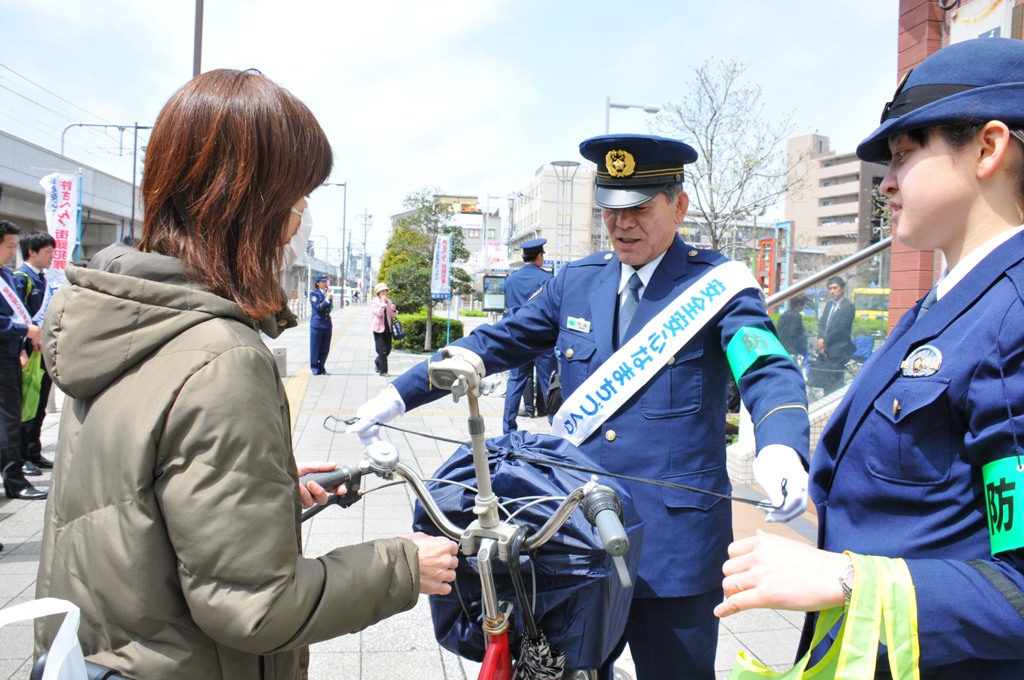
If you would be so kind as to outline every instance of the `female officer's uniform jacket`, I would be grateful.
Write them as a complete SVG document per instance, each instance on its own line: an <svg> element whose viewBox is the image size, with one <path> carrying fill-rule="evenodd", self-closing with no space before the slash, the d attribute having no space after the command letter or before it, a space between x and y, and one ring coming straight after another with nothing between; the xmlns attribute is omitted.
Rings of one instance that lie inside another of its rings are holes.
<svg viewBox="0 0 1024 680"><path fill-rule="evenodd" d="M1011 517L1007 511L1024 503L1024 475L1006 480L1012 487L986 493L980 466L995 460L1023 454L1024 438L1024 233L1012 237L982 260L917 322L918 307L905 314L881 348L868 360L823 433L811 466L810 493L819 514L819 544L823 549L905 558L916 590L922 678L1024 678L1024 610L1015 609L994 583L1001 584L1011 595L1022 598L1024 555L1019 549L992 557L985 510L1004 512L1004 520L1022 521L1024 507ZM986 565L997 572L992 581L985 575ZM979 569L968 561L983 561Z"/></svg>
<svg viewBox="0 0 1024 680"><path fill-rule="evenodd" d="M579 447L609 471L658 480L725 494L731 491L725 456L726 389L730 377L724 349L740 328L753 327L775 332L756 290L747 289L737 295L637 393ZM556 346L559 356L563 394L569 395L613 353L621 265L614 253L599 253L564 266L539 295L494 325L482 326L456 343L480 355L489 374L507 369ZM721 570L732 534L730 502L691 491L627 481L645 530L635 597L675 597L704 593L721 586ZM740 378L739 387L753 418L758 445L785 444L806 457L809 437L804 381L793 361L783 353L762 357ZM715 252L691 248L676 237L644 290L626 336L631 337L696 280L727 258ZM420 364L393 381L408 410L447 393L429 389L425 364Z"/></svg>

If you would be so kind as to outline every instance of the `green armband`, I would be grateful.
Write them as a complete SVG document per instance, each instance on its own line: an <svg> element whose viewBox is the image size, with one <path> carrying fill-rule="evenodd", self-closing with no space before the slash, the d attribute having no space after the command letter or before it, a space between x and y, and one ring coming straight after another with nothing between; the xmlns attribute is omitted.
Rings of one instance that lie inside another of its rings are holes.
<svg viewBox="0 0 1024 680"><path fill-rule="evenodd" d="M741 378L760 357L773 355L777 355L789 358L789 354L774 334L762 328L750 327L742 327L733 337L727 346L726 357L737 384Z"/></svg>
<svg viewBox="0 0 1024 680"><path fill-rule="evenodd" d="M1019 491L1016 485L1024 483L1024 475L1017 456L993 461L983 466L982 471L986 508L992 555L1024 547L1024 492L1024 485Z"/></svg>

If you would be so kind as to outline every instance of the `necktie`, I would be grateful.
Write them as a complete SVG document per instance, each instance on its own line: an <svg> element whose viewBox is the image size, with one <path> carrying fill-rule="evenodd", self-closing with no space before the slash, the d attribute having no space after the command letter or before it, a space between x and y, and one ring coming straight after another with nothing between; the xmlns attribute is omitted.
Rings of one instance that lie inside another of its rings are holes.
<svg viewBox="0 0 1024 680"><path fill-rule="evenodd" d="M39 274L39 276L41 284L41 289L44 293L45 295L46 287L46 280L44 272L41 270Z"/></svg>
<svg viewBox="0 0 1024 680"><path fill-rule="evenodd" d="M919 320L926 314L937 299L937 286L933 286L923 300L916 319Z"/></svg>
<svg viewBox="0 0 1024 680"><path fill-rule="evenodd" d="M628 281L628 287L626 296L619 311L618 335L618 339L620 346L624 339L626 332L637 307L639 300L639 291L642 286L642 282L638 274L635 271Z"/></svg>

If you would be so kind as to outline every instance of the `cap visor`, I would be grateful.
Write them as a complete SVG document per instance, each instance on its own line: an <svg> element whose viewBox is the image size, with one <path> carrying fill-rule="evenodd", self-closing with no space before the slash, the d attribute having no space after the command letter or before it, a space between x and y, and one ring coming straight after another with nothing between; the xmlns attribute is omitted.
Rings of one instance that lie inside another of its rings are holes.
<svg viewBox="0 0 1024 680"><path fill-rule="evenodd" d="M637 206L650 200L660 193L663 185L647 187L638 187L622 188L597 186L595 192L595 201L601 208L618 209L623 209Z"/></svg>

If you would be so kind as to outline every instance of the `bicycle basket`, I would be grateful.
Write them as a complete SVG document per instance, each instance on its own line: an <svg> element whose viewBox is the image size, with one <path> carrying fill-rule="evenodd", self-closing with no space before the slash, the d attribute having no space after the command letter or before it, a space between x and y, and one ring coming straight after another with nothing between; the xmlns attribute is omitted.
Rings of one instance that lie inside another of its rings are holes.
<svg viewBox="0 0 1024 680"><path fill-rule="evenodd" d="M566 668L599 668L623 634L632 592L622 588L596 531L578 510L551 540L535 552L534 558L523 555L520 560L526 590L533 595L533 574L536 580L535 619L550 643L566 654ZM513 512L525 505L514 500L542 496L564 496L590 479L591 474L522 460L521 456L601 470L574 445L558 437L516 431L487 441L494 495ZM479 576L475 557L460 556L456 587L449 596L431 596L430 603L436 639L443 647L466 658L481 661L485 649ZM473 521L474 492L453 484L434 482L427 485L441 510L455 523L464 527ZM623 484L612 477L599 476L600 482L614 489L622 501L623 521L631 546L625 558L634 583L639 562L643 525ZM433 476L437 479L476 485L471 449L468 444L459 448ZM539 530L557 504L556 500L526 508L517 515L517 522ZM493 566L499 599L516 602L506 565L497 561ZM414 514L414 530L433 535L440 535L418 502ZM508 638L517 657L523 632L521 618L514 616Z"/></svg>

